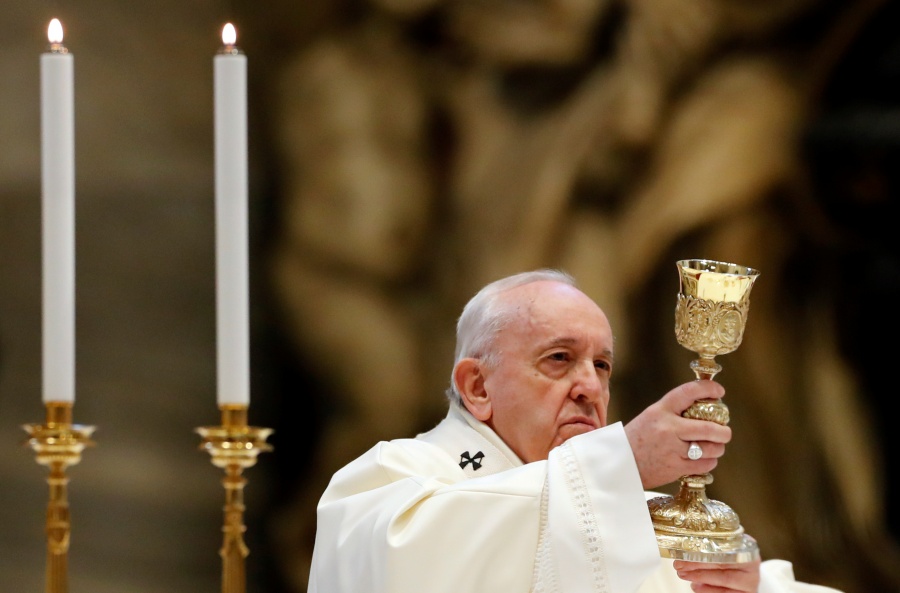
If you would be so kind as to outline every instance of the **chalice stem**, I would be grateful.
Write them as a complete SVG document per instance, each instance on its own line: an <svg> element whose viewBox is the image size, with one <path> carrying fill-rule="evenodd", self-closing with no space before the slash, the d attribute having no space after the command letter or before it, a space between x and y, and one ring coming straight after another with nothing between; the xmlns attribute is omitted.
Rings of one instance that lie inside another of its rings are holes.
<svg viewBox="0 0 900 593"><path fill-rule="evenodd" d="M707 356L701 355L699 358L691 362L690 366L698 380L712 380L722 369L721 365L715 362L714 356Z"/></svg>

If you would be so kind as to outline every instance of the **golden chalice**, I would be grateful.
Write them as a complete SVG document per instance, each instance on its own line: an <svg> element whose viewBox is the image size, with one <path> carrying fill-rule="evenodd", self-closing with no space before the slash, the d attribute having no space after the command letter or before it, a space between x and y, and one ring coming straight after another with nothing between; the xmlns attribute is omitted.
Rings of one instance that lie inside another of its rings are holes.
<svg viewBox="0 0 900 593"><path fill-rule="evenodd" d="M675 314L675 331L677 342L700 356L689 365L699 380L711 380L721 369L714 357L736 350L741 343L749 309L749 293L760 272L750 267L710 260L694 259L676 262L681 279ZM683 560L719 563L734 563L749 562L760 558L757 542L745 533L738 516L727 504L707 498L705 487L714 481L710 473L682 476L678 493L674 496L659 496L647 501L662 557ZM698 400L681 415L686 417L707 420L727 425L729 421L728 407L719 400ZM688 452L692 459L703 454L693 442Z"/></svg>

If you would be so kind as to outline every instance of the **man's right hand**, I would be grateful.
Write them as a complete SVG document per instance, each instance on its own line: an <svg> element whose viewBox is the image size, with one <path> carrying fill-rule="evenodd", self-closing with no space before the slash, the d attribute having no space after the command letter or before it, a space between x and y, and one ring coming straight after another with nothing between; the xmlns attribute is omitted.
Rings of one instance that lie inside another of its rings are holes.
<svg viewBox="0 0 900 593"><path fill-rule="evenodd" d="M633 452L644 488L651 489L670 483L684 476L711 472L716 467L718 459L724 454L726 444L731 440L732 432L730 428L710 421L685 418L681 414L696 401L703 399L718 399L724 396L724 388L715 380L696 380L681 385L673 389L625 425L625 431ZM687 451L692 442L696 442L702 450L702 457L696 460L689 459Z"/></svg>

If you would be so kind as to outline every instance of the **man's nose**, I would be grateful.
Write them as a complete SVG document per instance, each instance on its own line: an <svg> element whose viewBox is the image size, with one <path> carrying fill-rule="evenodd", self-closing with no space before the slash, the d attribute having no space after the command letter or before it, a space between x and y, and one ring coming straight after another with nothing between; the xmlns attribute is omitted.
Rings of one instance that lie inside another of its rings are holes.
<svg viewBox="0 0 900 593"><path fill-rule="evenodd" d="M594 365L593 361L587 361L578 365L575 370L575 377L571 392L571 396L575 399L585 399L592 402L600 398L602 391L602 385L601 380Z"/></svg>

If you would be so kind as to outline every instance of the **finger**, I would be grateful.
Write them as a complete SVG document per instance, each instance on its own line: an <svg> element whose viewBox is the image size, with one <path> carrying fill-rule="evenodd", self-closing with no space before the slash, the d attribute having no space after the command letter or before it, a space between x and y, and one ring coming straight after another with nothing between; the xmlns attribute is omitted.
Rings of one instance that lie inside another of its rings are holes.
<svg viewBox="0 0 900 593"><path fill-rule="evenodd" d="M690 461L697 461L703 459L719 459L725 454L725 448L724 444L716 443L708 441L692 441L684 444L683 458ZM690 454L690 445L695 442L700 451L700 456L696 458L692 458Z"/></svg>
<svg viewBox="0 0 900 593"><path fill-rule="evenodd" d="M696 585L695 590L706 591L726 590L731 591L756 591L759 583L759 561L736 564L717 564L677 561L672 565L679 577Z"/></svg>
<svg viewBox="0 0 900 593"><path fill-rule="evenodd" d="M683 419L686 421L679 423L677 430L677 434L679 438L687 443L694 442L702 443L707 442L721 444L727 444L732 439L732 430L730 427L705 420Z"/></svg>
<svg viewBox="0 0 900 593"><path fill-rule="evenodd" d="M723 397L725 393L724 387L716 381L710 380L704 380L702 381L694 381L680 385L669 392L665 396L672 410L680 415L684 411L688 408L696 401L704 399L719 399Z"/></svg>
<svg viewBox="0 0 900 593"><path fill-rule="evenodd" d="M713 458L707 459L702 458L698 460L694 460L686 459L679 468L680 473L680 477L694 475L698 475L710 473L717 467L718 459Z"/></svg>
<svg viewBox="0 0 900 593"><path fill-rule="evenodd" d="M673 560L673 568L680 573L696 573L709 572L720 573L728 571L738 571L749 572L754 570L754 562L742 563L719 563L679 560Z"/></svg>
<svg viewBox="0 0 900 593"><path fill-rule="evenodd" d="M701 572L692 572L678 573L679 578L692 583L692 588L696 591L712 592L717 591L740 592L748 592L756 593L755 581L750 576L745 573L722 571L705 571Z"/></svg>

